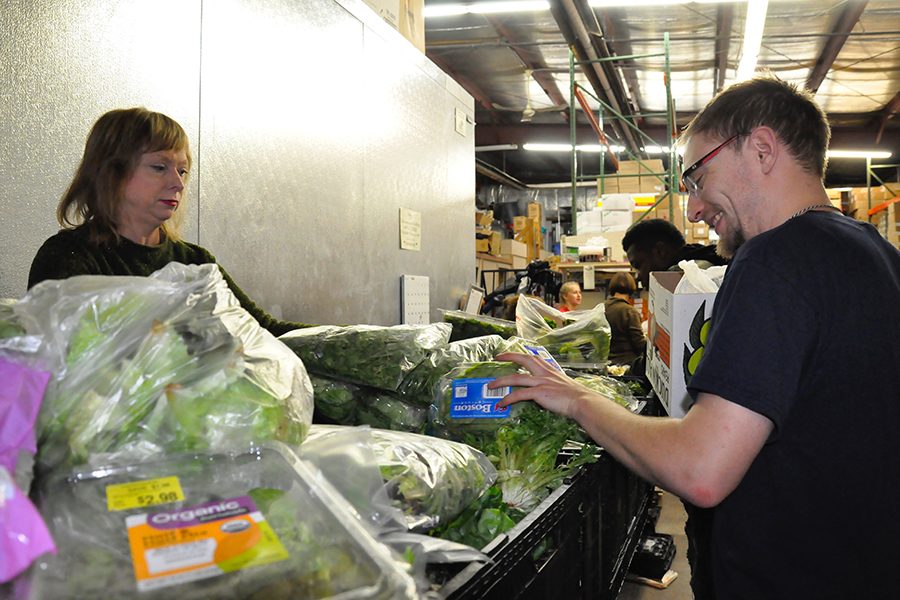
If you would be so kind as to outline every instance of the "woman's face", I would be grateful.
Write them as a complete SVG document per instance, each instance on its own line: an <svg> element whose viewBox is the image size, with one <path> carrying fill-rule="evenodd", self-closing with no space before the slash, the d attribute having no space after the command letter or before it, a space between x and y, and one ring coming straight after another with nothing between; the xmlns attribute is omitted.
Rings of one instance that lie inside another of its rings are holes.
<svg viewBox="0 0 900 600"><path fill-rule="evenodd" d="M566 305L571 309L578 307L582 301L582 292L580 288L575 288L565 293L563 300Z"/></svg>
<svg viewBox="0 0 900 600"><path fill-rule="evenodd" d="M143 154L139 160L137 167L125 184L122 201L118 209L117 220L119 228L146 233L154 230L171 218L181 201L187 175L188 162L185 150L162 150Z"/></svg>

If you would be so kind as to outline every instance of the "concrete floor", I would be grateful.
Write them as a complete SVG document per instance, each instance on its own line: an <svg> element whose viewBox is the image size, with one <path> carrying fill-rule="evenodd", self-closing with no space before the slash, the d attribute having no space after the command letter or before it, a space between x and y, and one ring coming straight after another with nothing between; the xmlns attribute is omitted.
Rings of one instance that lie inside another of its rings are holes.
<svg viewBox="0 0 900 600"><path fill-rule="evenodd" d="M686 558L687 541L684 531L684 526L686 515L681 502L677 497L667 492L663 492L660 502L661 511L656 531L672 535L675 541L676 553L670 568L678 573L678 577L665 589L659 589L646 585L626 581L619 595L617 600L692 600L693 596L690 586L690 569Z"/></svg>

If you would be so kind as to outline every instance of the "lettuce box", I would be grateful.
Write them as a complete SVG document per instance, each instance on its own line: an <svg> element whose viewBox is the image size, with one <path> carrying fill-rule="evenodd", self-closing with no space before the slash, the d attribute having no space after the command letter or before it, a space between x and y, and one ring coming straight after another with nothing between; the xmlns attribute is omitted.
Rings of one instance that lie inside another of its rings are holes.
<svg viewBox="0 0 900 600"><path fill-rule="evenodd" d="M716 293L674 293L684 273L664 271L650 273L649 296L649 317L646 374L666 411L673 417L683 417L693 402L685 388L702 356Z"/></svg>

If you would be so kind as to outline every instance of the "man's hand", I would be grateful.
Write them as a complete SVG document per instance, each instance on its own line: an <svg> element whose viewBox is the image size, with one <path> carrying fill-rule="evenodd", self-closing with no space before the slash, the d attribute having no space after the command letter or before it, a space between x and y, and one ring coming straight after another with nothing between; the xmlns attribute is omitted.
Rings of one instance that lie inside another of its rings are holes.
<svg viewBox="0 0 900 600"><path fill-rule="evenodd" d="M578 420L578 407L589 401L590 396L601 397L599 394L581 385L541 358L531 355L516 353L505 353L497 356L496 360L513 362L527 369L531 374L515 374L502 377L489 384L490 388L509 386L518 387L498 403L498 408L503 408L511 404L525 400L532 400L548 410Z"/></svg>

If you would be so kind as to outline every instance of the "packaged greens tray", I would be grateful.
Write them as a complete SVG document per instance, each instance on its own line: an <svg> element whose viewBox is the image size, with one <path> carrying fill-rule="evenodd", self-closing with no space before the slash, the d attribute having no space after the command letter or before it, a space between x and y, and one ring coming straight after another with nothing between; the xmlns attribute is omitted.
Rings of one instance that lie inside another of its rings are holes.
<svg viewBox="0 0 900 600"><path fill-rule="evenodd" d="M163 461L123 467L100 468L46 481L40 488L40 507L58 547L59 555L42 557L32 569L18 591L31 590L21 598L40 599L91 598L190 599L256 599L305 598L377 599L416 598L416 587L403 562L368 535L343 498L310 466L299 459L286 445L275 442L242 454L184 455Z"/></svg>

